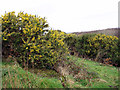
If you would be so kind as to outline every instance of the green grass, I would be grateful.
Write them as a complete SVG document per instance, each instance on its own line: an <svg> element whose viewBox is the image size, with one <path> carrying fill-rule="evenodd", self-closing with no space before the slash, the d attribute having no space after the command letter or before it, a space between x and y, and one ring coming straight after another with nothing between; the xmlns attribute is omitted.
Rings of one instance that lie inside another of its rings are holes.
<svg viewBox="0 0 120 90"><path fill-rule="evenodd" d="M35 69L33 70L32 68L28 70L30 72L42 77L53 78L54 77L55 78L59 78L60 77L59 73L55 72L54 70L44 69Z"/></svg>
<svg viewBox="0 0 120 90"><path fill-rule="evenodd" d="M116 86L118 86L118 69L117 68L113 66L109 66L96 62L89 60L79 58L74 56L70 56L69 58L74 61L75 60L76 65L80 65L78 64L83 63L86 68L88 72L93 72L91 73L98 74L96 75L100 77L98 78L93 78L91 81L91 86L90 84L89 88L109 88L110 85L112 88ZM80 82L86 82L84 80Z"/></svg>
<svg viewBox="0 0 120 90"><path fill-rule="evenodd" d="M69 64L70 64L73 69L72 70L76 71L80 71L83 69L85 69L85 73L86 72L88 73L84 75L85 79L74 78L72 75L72 74L67 76L67 79L74 81L74 83L72 84L64 80L64 76L62 80L61 82L60 79L61 75L53 70L45 69L33 69L35 70L30 69L27 71L20 67L19 64L12 62L3 62L2 65L2 87L5 88L65 88L61 85L64 83L66 88L114 88L116 85L118 88L118 70L117 68L113 66L109 66L96 62L89 60L84 59L73 56L68 56L67 59L69 60L64 63ZM72 64L69 63L72 62ZM89 79L87 78L88 76L89 78ZM34 74L33 72L34 70ZM78 68L79 67L81 68Z"/></svg>
<svg viewBox="0 0 120 90"><path fill-rule="evenodd" d="M63 88L62 84L61 84L60 80L56 79L57 78L52 78L42 77L37 75L33 73L31 73L27 71L26 71L17 65L7 64L6 63L2 65L2 78L3 86L1 87L6 88Z"/></svg>

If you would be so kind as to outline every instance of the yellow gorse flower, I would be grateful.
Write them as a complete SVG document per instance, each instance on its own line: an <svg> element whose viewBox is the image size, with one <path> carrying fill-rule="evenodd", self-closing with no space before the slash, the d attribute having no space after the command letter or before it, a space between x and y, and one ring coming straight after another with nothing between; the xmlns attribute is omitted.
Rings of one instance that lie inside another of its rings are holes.
<svg viewBox="0 0 120 90"><path fill-rule="evenodd" d="M28 47L25 48L28 49Z"/></svg>
<svg viewBox="0 0 120 90"><path fill-rule="evenodd" d="M4 36L3 39L4 40L6 41L7 40Z"/></svg>
<svg viewBox="0 0 120 90"><path fill-rule="evenodd" d="M42 57L42 55L39 55L39 57Z"/></svg>
<svg viewBox="0 0 120 90"><path fill-rule="evenodd" d="M35 37L33 37L32 40L33 42L35 39Z"/></svg>

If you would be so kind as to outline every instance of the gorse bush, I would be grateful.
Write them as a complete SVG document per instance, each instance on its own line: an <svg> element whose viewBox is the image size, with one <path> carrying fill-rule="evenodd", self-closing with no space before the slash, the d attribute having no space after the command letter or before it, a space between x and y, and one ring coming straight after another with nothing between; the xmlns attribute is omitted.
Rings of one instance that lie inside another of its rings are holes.
<svg viewBox="0 0 120 90"><path fill-rule="evenodd" d="M26 13L20 12L16 17L15 12L8 12L10 13L6 13L2 18L3 24L2 22L3 42L3 52L2 52L4 56L8 56L9 54L14 56L19 57L18 62L22 63L24 62L28 64L30 65L28 66L43 67L52 67L59 59L60 61L63 56L64 58L64 54L68 53L68 50L64 42L63 41L65 34L64 32L60 32L52 30L49 30L48 32L47 28L49 27L47 22L45 19L45 18L38 17L34 15L29 15ZM47 32L47 34L44 33Z"/></svg>
<svg viewBox="0 0 120 90"><path fill-rule="evenodd" d="M91 34L81 35L69 34L68 34L65 39L65 41L72 51L74 48L74 51L79 53L79 55L85 56L86 54L86 50L88 47L88 40L87 42L88 38L89 38L95 35Z"/></svg>
<svg viewBox="0 0 120 90"><path fill-rule="evenodd" d="M67 44L70 51L71 56L72 55L76 55L77 53L76 52L78 51L74 50L77 48L75 48L75 44L78 43L76 40L77 35L73 34L67 34L64 39L65 43Z"/></svg>
<svg viewBox="0 0 120 90"><path fill-rule="evenodd" d="M115 36L111 36L103 34L96 34L98 35L94 35L96 36L88 39L89 45L90 48L89 48L87 52L88 52L88 55L89 53L91 57L94 57L95 55L97 61L97 58L102 60L104 58L111 58L111 59L115 57L117 58L118 56L118 38ZM91 55L92 52L93 55Z"/></svg>
<svg viewBox="0 0 120 90"><path fill-rule="evenodd" d="M71 48L75 47L76 41L76 39L77 35L73 34L67 34L65 38L66 39L64 39L67 44L67 46L68 44L70 48Z"/></svg>
<svg viewBox="0 0 120 90"><path fill-rule="evenodd" d="M87 51L89 48L88 42L89 43L87 40L90 38L94 36L94 34L87 34L80 36L79 34L76 38L76 42L78 43L75 43L76 51L78 51L80 56L81 54L84 58L84 56L88 56L88 52Z"/></svg>
<svg viewBox="0 0 120 90"><path fill-rule="evenodd" d="M20 47L22 43L23 44L24 42L24 38L26 42L27 37L29 36L29 40L33 37L37 38L37 35L40 35L45 32L42 30L45 29L47 26L48 28L48 25L45 19L36 17L37 16L31 15L26 14L28 13L24 14L23 12L18 13L17 17L15 14L15 12L8 12L10 13L6 13L3 17L2 15L2 24L3 40L3 52L4 50L4 46L6 50L6 46L8 48L7 52L9 50L13 52L14 50L14 53L17 49L17 52L20 51L20 53L22 48ZM30 39L30 35L32 36ZM3 54L5 53L4 51ZM9 51L8 53L10 53Z"/></svg>
<svg viewBox="0 0 120 90"><path fill-rule="evenodd" d="M66 42L69 46L70 47L75 48L75 51L78 52L79 56L86 57L88 57L95 60L96 61L104 62L104 59L110 58L111 61L112 59L112 63L115 63L119 62L119 46L118 37L114 36L111 36L103 34L93 34L77 35L79 36L75 35L77 36L71 34L71 36L67 36L65 40L66 40ZM75 43L74 41L75 39Z"/></svg>

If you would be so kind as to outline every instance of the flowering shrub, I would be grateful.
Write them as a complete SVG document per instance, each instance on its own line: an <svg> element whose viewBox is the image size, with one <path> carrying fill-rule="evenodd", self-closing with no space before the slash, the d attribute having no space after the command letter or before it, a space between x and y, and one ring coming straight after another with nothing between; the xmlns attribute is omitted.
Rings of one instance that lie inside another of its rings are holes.
<svg viewBox="0 0 120 90"><path fill-rule="evenodd" d="M75 47L76 39L77 35L73 34L67 34L64 39L65 43L67 44L70 51L70 54L73 55L76 53Z"/></svg>
<svg viewBox="0 0 120 90"><path fill-rule="evenodd" d="M119 49L118 37L114 36L111 36L103 34L87 34L83 35L79 35L75 37L76 36L68 36L66 37L66 41L70 48L71 47L75 48L75 49L79 54L79 56L86 57L84 56L94 59L96 61L105 62L102 60L106 60L108 58L113 62L111 63L116 63L120 61L118 58L119 56L119 52L118 47ZM75 43L74 41L75 39Z"/></svg>
<svg viewBox="0 0 120 90"><path fill-rule="evenodd" d="M88 51L90 51L86 53L88 54L92 57L95 57L97 61L97 59L99 59L103 60L103 58L111 58L112 59L114 57L118 57L118 50L117 52L118 48L118 44L117 46L118 42L118 38L115 36L111 36L103 34L96 34L98 35L94 35L96 36L88 39L89 44L89 48Z"/></svg>
<svg viewBox="0 0 120 90"><path fill-rule="evenodd" d="M29 66L33 65L36 67L51 67L59 60L65 56L62 56L68 52L66 45L63 41L65 34L64 32L60 32L52 30L48 31L46 28L48 27L48 24L45 18L37 17L34 15L28 15L26 12L25 14L22 12L18 13L17 17L15 14L15 12L10 12L1 17L3 22L2 25L3 26L2 30L3 34L3 55L4 55L8 56L8 53L12 55L20 58L19 62L23 63L24 62L28 64L29 64ZM47 34L43 34L46 32L48 32ZM9 46L9 49L6 48ZM7 53L5 52L9 52Z"/></svg>
<svg viewBox="0 0 120 90"><path fill-rule="evenodd" d="M68 34L65 39L66 42L69 47L73 50L74 48L75 52L76 52L80 53L78 54L84 56L86 55L86 50L88 47L88 40L87 42L88 38L89 38L93 36L92 34L88 35L90 34L82 35Z"/></svg>
<svg viewBox="0 0 120 90"><path fill-rule="evenodd" d="M75 46L76 40L77 35L73 34L67 34L64 40L65 40L65 41L71 48Z"/></svg>
<svg viewBox="0 0 120 90"><path fill-rule="evenodd" d="M75 43L76 51L78 51L80 56L82 55L83 57L88 56L89 50L88 52L89 46L88 42L89 43L87 40L95 35L93 34L86 34L81 36L76 37L77 43Z"/></svg>

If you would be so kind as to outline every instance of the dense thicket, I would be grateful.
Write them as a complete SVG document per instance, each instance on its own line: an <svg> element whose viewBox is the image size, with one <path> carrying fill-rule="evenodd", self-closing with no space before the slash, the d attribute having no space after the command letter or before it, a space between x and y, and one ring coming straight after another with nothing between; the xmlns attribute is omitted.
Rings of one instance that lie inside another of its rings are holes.
<svg viewBox="0 0 120 90"><path fill-rule="evenodd" d="M120 39L118 43L118 37L114 36L111 36L103 34L91 34L79 35L69 34L65 39L66 43L68 44L70 48L75 48L75 52L78 52L78 55L82 57L88 57L95 60L96 61L98 61L106 63L118 64L120 60L119 56L120 54L119 49Z"/></svg>
<svg viewBox="0 0 120 90"><path fill-rule="evenodd" d="M3 17L2 15L2 25L3 39L2 48L3 48L2 52L3 56L9 57L8 56L10 55L14 57L18 57L18 62L23 63L24 62L28 64L28 66L33 66L33 65L40 68L41 67L52 67L55 63L63 58L66 53L68 53L68 49L63 41L65 34L64 32L60 32L56 30L47 30L48 26L49 27L47 22L45 19L45 18L38 17L34 15L29 15L26 13L21 12L16 15L15 16L15 12L8 12L10 13L6 13Z"/></svg>
<svg viewBox="0 0 120 90"><path fill-rule="evenodd" d="M23 64L23 62L27 63L29 67L30 66L34 66L39 68L44 67L53 67L56 62L64 59L66 54L69 53L68 51L68 47L71 51L77 52L78 56L84 57L88 57L95 60L96 61L107 63L118 64L120 61L120 39L119 39L115 36L111 36L103 34L87 34L83 35L67 34L64 33L59 30L49 30L47 29L49 26L45 18L38 17L35 15L29 15L26 13L21 12L16 15L15 16L15 12L9 12L2 16L2 40L3 38L2 47L2 53L4 57L8 57L9 55L13 57L18 57L18 62Z"/></svg>

